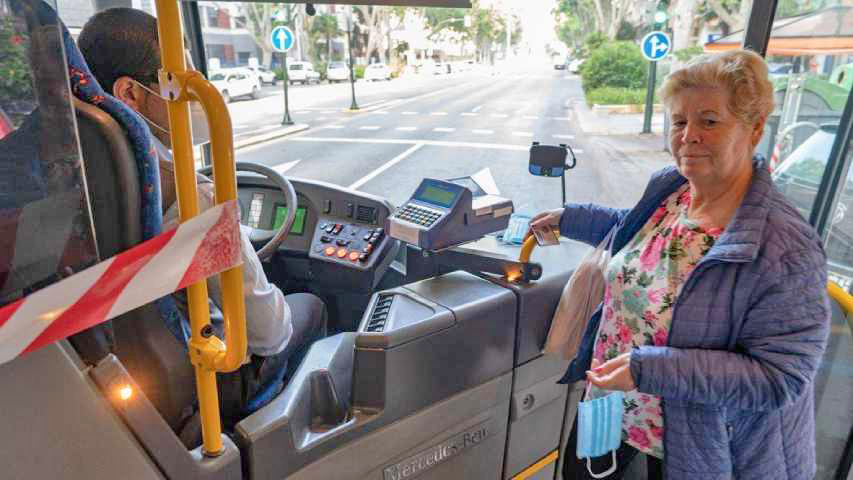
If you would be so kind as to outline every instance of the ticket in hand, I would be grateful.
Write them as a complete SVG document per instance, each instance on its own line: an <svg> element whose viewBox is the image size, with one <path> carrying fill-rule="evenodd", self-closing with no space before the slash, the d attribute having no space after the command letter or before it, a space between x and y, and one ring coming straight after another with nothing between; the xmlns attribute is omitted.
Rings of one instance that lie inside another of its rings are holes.
<svg viewBox="0 0 853 480"><path fill-rule="evenodd" d="M532 231L537 242L538 246L546 246L555 245L559 244L559 232L551 226L547 226L545 227L533 228Z"/></svg>

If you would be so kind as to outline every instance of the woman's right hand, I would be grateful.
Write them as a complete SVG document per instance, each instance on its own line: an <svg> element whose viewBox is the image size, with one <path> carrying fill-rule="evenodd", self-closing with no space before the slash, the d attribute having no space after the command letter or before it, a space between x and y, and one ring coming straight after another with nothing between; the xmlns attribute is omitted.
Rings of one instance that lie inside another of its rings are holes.
<svg viewBox="0 0 853 480"><path fill-rule="evenodd" d="M560 220L564 211L563 207L558 209L550 210L542 212L534 216L530 222L528 231L525 236L525 240L532 235L532 229L535 228L543 229L541 228L553 227L559 229Z"/></svg>

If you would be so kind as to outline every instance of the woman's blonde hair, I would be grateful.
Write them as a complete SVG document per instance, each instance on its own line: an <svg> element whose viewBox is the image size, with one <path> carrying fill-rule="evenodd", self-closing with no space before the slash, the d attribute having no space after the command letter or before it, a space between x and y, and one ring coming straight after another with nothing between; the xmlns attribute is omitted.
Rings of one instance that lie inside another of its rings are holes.
<svg viewBox="0 0 853 480"><path fill-rule="evenodd" d="M754 125L762 118L766 119L774 108L773 87L768 77L768 68L762 57L749 50L740 49L726 52L701 55L690 60L686 66L669 74L666 78L660 90L660 97L664 105L669 109L674 98L686 89L700 87L724 87L729 93L728 109L739 119L747 125Z"/></svg>

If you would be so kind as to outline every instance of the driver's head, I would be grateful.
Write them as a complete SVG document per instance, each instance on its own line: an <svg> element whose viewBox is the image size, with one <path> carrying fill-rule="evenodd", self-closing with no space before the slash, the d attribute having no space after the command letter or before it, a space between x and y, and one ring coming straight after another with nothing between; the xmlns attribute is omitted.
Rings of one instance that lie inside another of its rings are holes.
<svg viewBox="0 0 853 480"><path fill-rule="evenodd" d="M152 92L159 92L158 71L161 67L161 59L158 41L157 20L144 11L128 8L111 8L95 14L83 27L78 40L79 47L94 76L104 90L117 98L142 115L152 126L151 131L164 145L170 146L166 102Z"/></svg>

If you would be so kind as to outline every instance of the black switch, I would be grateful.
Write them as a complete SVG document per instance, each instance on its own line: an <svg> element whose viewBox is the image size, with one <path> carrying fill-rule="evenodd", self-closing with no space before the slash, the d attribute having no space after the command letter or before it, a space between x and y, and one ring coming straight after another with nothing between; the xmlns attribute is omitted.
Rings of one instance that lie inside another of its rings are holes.
<svg viewBox="0 0 853 480"><path fill-rule="evenodd" d="M332 207L332 205L331 200L324 200L324 213L329 214L327 213L331 213Z"/></svg>
<svg viewBox="0 0 853 480"><path fill-rule="evenodd" d="M350 203L347 203L347 213L348 217L352 218L354 215L354 204Z"/></svg>
<svg viewBox="0 0 853 480"><path fill-rule="evenodd" d="M328 236L323 235L320 239L322 243L328 243L332 241L332 238Z"/></svg>
<svg viewBox="0 0 853 480"><path fill-rule="evenodd" d="M351 240L338 239L336 242L338 246L342 246L343 247L349 245L350 241Z"/></svg>

